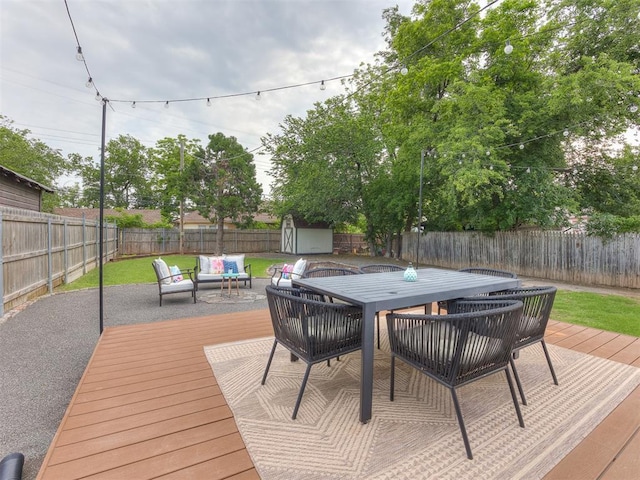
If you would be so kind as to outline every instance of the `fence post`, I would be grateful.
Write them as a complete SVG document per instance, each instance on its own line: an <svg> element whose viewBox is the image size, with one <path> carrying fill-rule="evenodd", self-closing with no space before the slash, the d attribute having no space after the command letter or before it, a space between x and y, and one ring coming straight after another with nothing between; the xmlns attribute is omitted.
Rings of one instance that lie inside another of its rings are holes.
<svg viewBox="0 0 640 480"><path fill-rule="evenodd" d="M53 270L52 253L52 222L50 216L47 221L48 227L47 247L48 257L48 281L49 293L52 294L53 292L53 275L52 268Z"/></svg>
<svg viewBox="0 0 640 480"><path fill-rule="evenodd" d="M86 218L84 213L83 212L82 219L82 235L83 263L83 275L87 273L87 256L86 233Z"/></svg>
<svg viewBox="0 0 640 480"><path fill-rule="evenodd" d="M2 240L3 236L3 215L0 210L0 317L4 316L4 285L3 281L4 275L3 270L3 244Z"/></svg>
<svg viewBox="0 0 640 480"><path fill-rule="evenodd" d="M67 223L67 219L65 217L63 224L63 260L64 284L68 284L68 256L67 227L68 227Z"/></svg>

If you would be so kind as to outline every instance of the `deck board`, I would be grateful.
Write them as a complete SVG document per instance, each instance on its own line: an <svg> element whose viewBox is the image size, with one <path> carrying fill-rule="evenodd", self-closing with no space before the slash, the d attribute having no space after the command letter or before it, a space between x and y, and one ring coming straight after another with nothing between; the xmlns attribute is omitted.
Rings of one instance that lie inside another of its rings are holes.
<svg viewBox="0 0 640 480"><path fill-rule="evenodd" d="M99 341L48 451L38 476L41 480L87 478L96 479L193 478L251 480L259 478L203 351L204 346L273 335L268 310L237 313L106 328ZM637 471L640 454L640 387L625 400L546 476L545 480L573 478L614 480ZM592 355L640 366L640 339L550 320L546 336L547 342Z"/></svg>

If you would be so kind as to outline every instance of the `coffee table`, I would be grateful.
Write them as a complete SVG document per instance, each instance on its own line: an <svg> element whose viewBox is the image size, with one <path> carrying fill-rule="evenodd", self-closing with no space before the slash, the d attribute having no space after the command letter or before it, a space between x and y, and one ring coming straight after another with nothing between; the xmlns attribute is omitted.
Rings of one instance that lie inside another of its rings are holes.
<svg viewBox="0 0 640 480"><path fill-rule="evenodd" d="M222 277L221 284L221 295L225 294L224 293L224 287L226 282L228 286L228 295L231 296L232 282L234 278L235 280L236 292L239 297L239 273L225 273L220 276Z"/></svg>

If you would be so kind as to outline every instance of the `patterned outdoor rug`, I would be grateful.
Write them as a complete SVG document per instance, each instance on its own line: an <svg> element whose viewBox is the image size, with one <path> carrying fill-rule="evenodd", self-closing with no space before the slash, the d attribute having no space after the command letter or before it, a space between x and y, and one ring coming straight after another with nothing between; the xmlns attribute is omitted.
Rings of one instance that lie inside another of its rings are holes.
<svg viewBox="0 0 640 480"><path fill-rule="evenodd" d="M397 362L395 402L389 402L389 349L376 350L374 377L373 419L366 425L359 423L360 352L351 354L339 360L313 366L296 421L290 419L305 368L304 362L290 362L288 350L278 346L265 386L260 383L273 340L269 338L207 347L205 352L224 395L233 412L245 444L262 479L457 479L537 479L543 477L640 383L640 369L549 345L560 386L554 386L541 348L535 345L522 351L517 364L529 405L522 407L526 428L520 429L504 374L497 374L460 388L458 394L474 457L467 459L449 391L401 362Z"/></svg>
<svg viewBox="0 0 640 480"><path fill-rule="evenodd" d="M253 303L257 301L266 300L266 295L263 293L259 293L255 291L242 289L236 291L235 286L230 295L226 289L222 293L218 288L214 291L207 292L207 294L200 294L197 300L212 304L236 304Z"/></svg>

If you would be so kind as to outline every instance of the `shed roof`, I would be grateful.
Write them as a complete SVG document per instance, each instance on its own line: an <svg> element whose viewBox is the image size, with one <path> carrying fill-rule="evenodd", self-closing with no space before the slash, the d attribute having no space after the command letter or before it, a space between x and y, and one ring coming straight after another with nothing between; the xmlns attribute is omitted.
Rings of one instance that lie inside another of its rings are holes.
<svg viewBox="0 0 640 480"><path fill-rule="evenodd" d="M0 174L17 182L18 183L23 183L31 188L45 191L50 193L54 193L53 189L38 182L11 170L1 165L0 166Z"/></svg>

